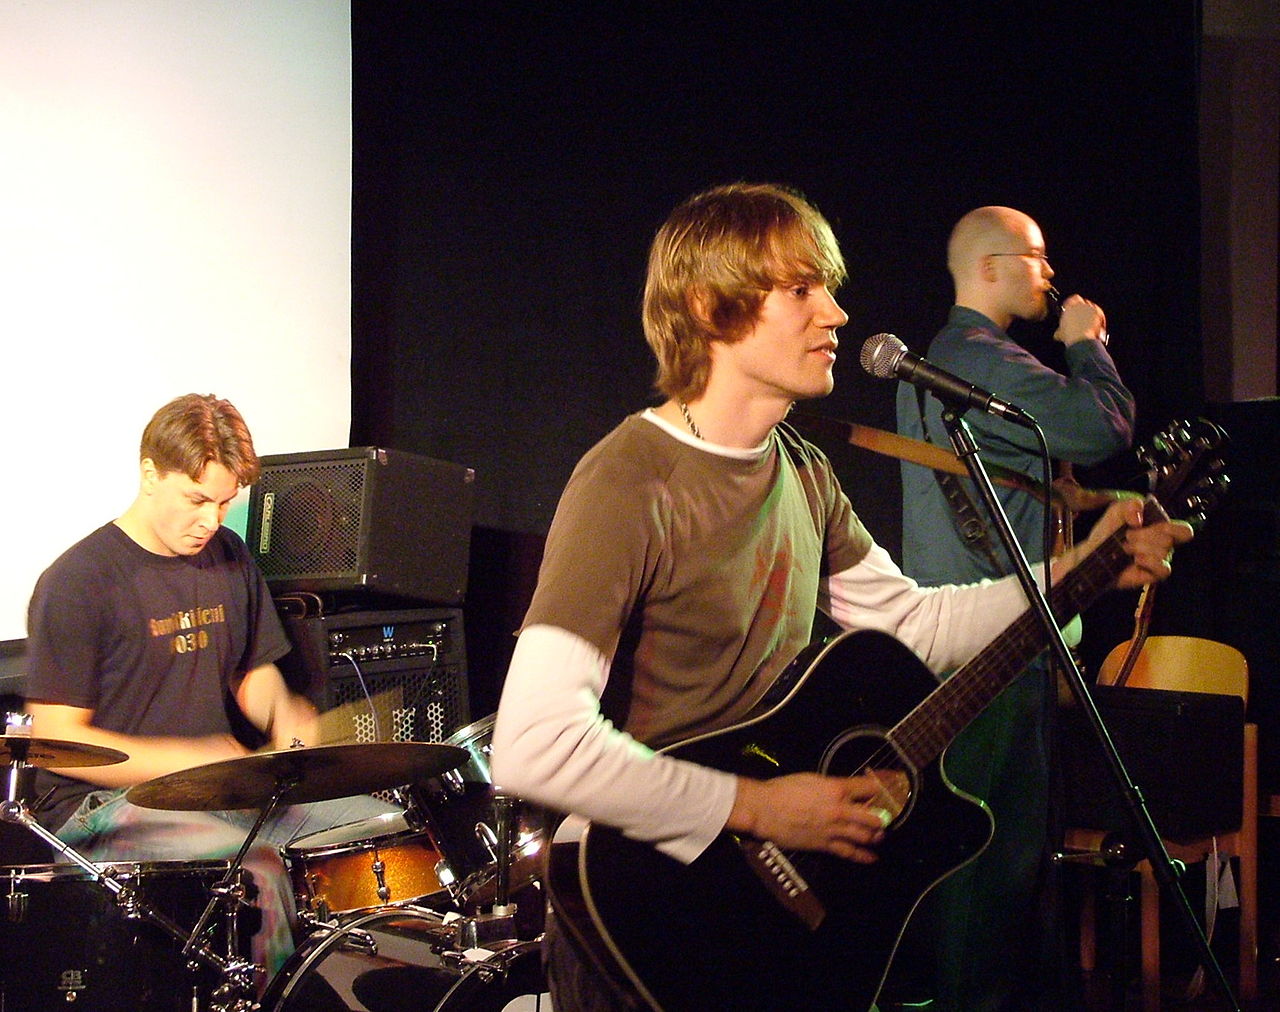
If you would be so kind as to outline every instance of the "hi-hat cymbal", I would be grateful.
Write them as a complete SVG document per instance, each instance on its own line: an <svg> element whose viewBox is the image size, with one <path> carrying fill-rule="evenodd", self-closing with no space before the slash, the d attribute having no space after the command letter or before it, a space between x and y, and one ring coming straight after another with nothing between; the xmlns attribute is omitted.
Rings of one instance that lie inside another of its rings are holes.
<svg viewBox="0 0 1280 1012"><path fill-rule="evenodd" d="M7 763L20 760L30 766L44 768L68 768L109 765L125 761L129 755L111 748L63 740L34 738L23 735L3 735L3 747L0 751L0 762Z"/></svg>
<svg viewBox="0 0 1280 1012"><path fill-rule="evenodd" d="M294 781L282 797L283 804L296 804L351 796L418 782L456 768L469 758L465 748L425 742L388 742L304 747L252 754L175 772L132 787L125 796L134 805L156 809L186 811L234 810L264 807L282 786Z"/></svg>

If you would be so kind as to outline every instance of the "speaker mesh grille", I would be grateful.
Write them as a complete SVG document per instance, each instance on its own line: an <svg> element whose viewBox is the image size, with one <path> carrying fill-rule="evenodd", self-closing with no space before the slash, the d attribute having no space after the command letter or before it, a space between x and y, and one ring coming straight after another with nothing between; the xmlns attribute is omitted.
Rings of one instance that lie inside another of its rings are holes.
<svg viewBox="0 0 1280 1012"><path fill-rule="evenodd" d="M400 690L403 705L392 710L390 727L379 726L382 741L442 741L468 722L469 714L465 676L460 665L441 664L432 668L386 672L366 672L363 678L370 694L375 697L394 689ZM345 704L353 704L351 738L359 742L377 741L372 715L362 711L359 705L367 699L358 677L330 673L326 687L324 710Z"/></svg>
<svg viewBox="0 0 1280 1012"><path fill-rule="evenodd" d="M288 578L299 574L347 573L357 569L366 474L363 461L338 461L331 463L310 463L293 468L277 467L263 477L262 497L270 506L270 526L268 536L260 540L257 560L268 580Z"/></svg>

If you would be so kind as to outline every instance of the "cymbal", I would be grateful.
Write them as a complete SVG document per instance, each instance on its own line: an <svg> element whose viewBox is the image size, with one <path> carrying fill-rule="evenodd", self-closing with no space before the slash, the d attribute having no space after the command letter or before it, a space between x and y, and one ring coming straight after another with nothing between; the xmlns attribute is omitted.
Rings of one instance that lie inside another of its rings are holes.
<svg viewBox="0 0 1280 1012"><path fill-rule="evenodd" d="M201 811L263 808L285 782L296 781L281 798L283 804L298 804L373 792L428 779L461 765L469 756L462 747L422 742L385 742L302 747L252 754L179 771L138 784L125 793L128 801L138 806L162 810Z"/></svg>
<svg viewBox="0 0 1280 1012"><path fill-rule="evenodd" d="M129 757L126 753L106 747L62 740L36 738L23 735L2 735L3 746L0 750L0 762L7 763L22 761L33 767L48 768L68 768L109 765L125 761Z"/></svg>

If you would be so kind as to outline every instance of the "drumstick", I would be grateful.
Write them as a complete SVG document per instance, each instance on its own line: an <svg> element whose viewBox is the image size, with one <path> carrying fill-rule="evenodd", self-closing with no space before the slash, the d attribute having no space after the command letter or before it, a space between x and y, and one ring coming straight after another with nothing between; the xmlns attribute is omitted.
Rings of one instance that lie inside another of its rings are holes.
<svg viewBox="0 0 1280 1012"><path fill-rule="evenodd" d="M386 729L394 728L396 713L403 710L403 686L394 686L365 699L358 699L339 704L318 715L319 744L324 745L366 743L375 739L373 731L374 727Z"/></svg>

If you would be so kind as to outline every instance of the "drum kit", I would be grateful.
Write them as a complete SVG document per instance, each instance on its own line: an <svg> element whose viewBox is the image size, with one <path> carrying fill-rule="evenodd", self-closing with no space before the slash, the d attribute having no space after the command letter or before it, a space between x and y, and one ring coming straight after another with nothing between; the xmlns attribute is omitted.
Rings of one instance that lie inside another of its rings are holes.
<svg viewBox="0 0 1280 1012"><path fill-rule="evenodd" d="M140 807L182 811L257 810L256 820L238 854L230 861L94 863L37 823L22 795L31 769L110 765L128 758L119 751L80 743L31 737L25 717L14 714L3 738L0 761L8 767L6 798L0 802L0 821L24 826L60 854L60 863L0 867L0 1010L55 1008L230 1012L362 1010L366 1012L548 1012L540 961L542 903L539 875L546 830L540 811L493 786L488 763L493 717L465 727L442 743L396 742L299 747L259 753L176 772L132 787L125 798ZM243 928L238 916L249 900L241 863L263 825L280 806L382 792L404 801L404 810L299 838L280 851L297 901L296 951L258 994L259 968L242 956Z"/></svg>

